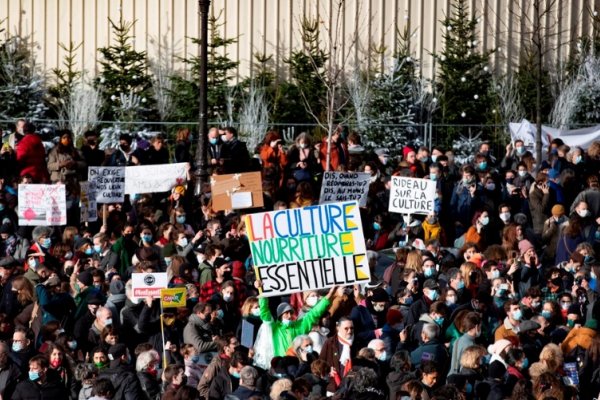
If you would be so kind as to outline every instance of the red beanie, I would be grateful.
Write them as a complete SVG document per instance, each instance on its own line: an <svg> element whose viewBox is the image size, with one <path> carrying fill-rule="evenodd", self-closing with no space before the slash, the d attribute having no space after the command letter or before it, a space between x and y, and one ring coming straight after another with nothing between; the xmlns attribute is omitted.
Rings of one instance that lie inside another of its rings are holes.
<svg viewBox="0 0 600 400"><path fill-rule="evenodd" d="M415 150L408 146L405 146L403 149L403 160L406 160L407 157L410 152L415 152Z"/></svg>
<svg viewBox="0 0 600 400"><path fill-rule="evenodd" d="M403 320L401 311L397 309L391 308L390 308L387 313L386 318L388 325L392 326L401 323Z"/></svg>

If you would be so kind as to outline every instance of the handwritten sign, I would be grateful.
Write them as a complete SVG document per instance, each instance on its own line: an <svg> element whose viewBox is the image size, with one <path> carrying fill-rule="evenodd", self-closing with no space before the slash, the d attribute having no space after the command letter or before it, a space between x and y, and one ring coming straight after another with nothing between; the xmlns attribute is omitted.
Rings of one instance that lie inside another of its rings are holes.
<svg viewBox="0 0 600 400"><path fill-rule="evenodd" d="M370 281L370 275L358 203L353 201L313 206L247 215L245 221L257 277L263 284L261 295L266 297L319 289Z"/></svg>
<svg viewBox="0 0 600 400"><path fill-rule="evenodd" d="M161 295L161 290L167 288L168 284L168 277L166 272L162 273L132 273L132 283L133 297L143 299L147 297L159 298Z"/></svg>
<svg viewBox="0 0 600 400"><path fill-rule="evenodd" d="M218 175L211 177L212 206L213 210L218 211L233 209L254 208L262 207L264 205L263 198L262 177L260 172L251 172L246 173L223 175Z"/></svg>
<svg viewBox="0 0 600 400"><path fill-rule="evenodd" d="M392 212L406 214L430 214L434 212L434 203L436 191L436 182L431 180L406 177L400 177L392 176L389 205L388 211Z"/></svg>
<svg viewBox="0 0 600 400"><path fill-rule="evenodd" d="M167 192L177 185L185 184L186 180L186 171L187 163L178 163L174 164L168 164L137 166L127 166L125 172L125 194L135 194L152 193Z"/></svg>
<svg viewBox="0 0 600 400"><path fill-rule="evenodd" d="M125 189L125 167L88 167L88 173L89 181L95 183L96 187L96 201L101 204L110 203L119 203L124 201Z"/></svg>
<svg viewBox="0 0 600 400"><path fill-rule="evenodd" d="M161 289L160 295L161 299L161 303L163 308L176 307L186 307L186 298L187 290L184 286L180 288L175 288Z"/></svg>
<svg viewBox="0 0 600 400"><path fill-rule="evenodd" d="M61 184L54 185L34 184L20 184L18 188L18 224L21 226L35 226L39 225L48 226L55 226L66 225L67 221L66 208L66 193L65 186Z"/></svg>
<svg viewBox="0 0 600 400"><path fill-rule="evenodd" d="M357 200L360 207L366 207L371 174L366 173L324 172L320 196L320 204L336 202L350 201Z"/></svg>
<svg viewBox="0 0 600 400"><path fill-rule="evenodd" d="M81 222L92 222L97 221L98 217L97 209L96 194L96 185L94 181L90 182L80 182L80 218Z"/></svg>

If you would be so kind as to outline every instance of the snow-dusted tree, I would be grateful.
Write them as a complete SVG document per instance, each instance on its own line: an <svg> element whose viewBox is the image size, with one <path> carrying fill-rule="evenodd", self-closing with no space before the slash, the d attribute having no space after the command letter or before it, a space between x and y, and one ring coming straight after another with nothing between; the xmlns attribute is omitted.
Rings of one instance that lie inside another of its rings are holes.
<svg viewBox="0 0 600 400"><path fill-rule="evenodd" d="M562 128L567 128L571 125L578 124L594 124L600 122L600 57L589 54L585 59L583 63L578 69L577 73L561 92L555 103L551 116L552 125Z"/></svg>
<svg viewBox="0 0 600 400"><path fill-rule="evenodd" d="M150 41L154 48L154 57L149 59L148 64L152 74L153 92L157 110L160 116L162 121L167 121L173 112L173 82L171 78L176 72L174 68L175 49L170 45L168 34L164 34L162 39L152 38Z"/></svg>
<svg viewBox="0 0 600 400"><path fill-rule="evenodd" d="M246 141L248 149L252 151L256 148L263 138L269 127L269 106L264 92L264 88L251 84L242 102L241 109L239 115L239 128L240 136Z"/></svg>
<svg viewBox="0 0 600 400"><path fill-rule="evenodd" d="M361 71L360 66L356 65L354 68L351 76L346 83L348 95L352 104L354 112L354 122L359 133L367 132L368 128L368 109L371 96L369 84L369 76Z"/></svg>
<svg viewBox="0 0 600 400"><path fill-rule="evenodd" d="M34 119L44 118L47 108L44 103L43 98L45 94L45 82L36 65L34 55L31 50L33 48L30 38L11 35L6 30L4 38L0 39L0 119L10 120L23 117Z"/></svg>
<svg viewBox="0 0 600 400"><path fill-rule="evenodd" d="M452 145L453 149L455 162L460 165L466 164L472 162L479 149L479 148L483 141L481 138L481 132L473 134L469 130L468 136L460 135L458 139L453 141Z"/></svg>
<svg viewBox="0 0 600 400"><path fill-rule="evenodd" d="M88 130L93 129L97 127L102 100L98 89L81 81L73 86L69 94L68 105L65 114L65 118L68 122L73 133L76 141Z"/></svg>
<svg viewBox="0 0 600 400"><path fill-rule="evenodd" d="M500 78L493 78L493 86L497 103L497 107L492 110L492 113L496 115L496 121L502 125L508 126L508 123L521 121L525 116L525 112L522 106L522 102L519 91L518 84L515 78L512 74L508 74Z"/></svg>

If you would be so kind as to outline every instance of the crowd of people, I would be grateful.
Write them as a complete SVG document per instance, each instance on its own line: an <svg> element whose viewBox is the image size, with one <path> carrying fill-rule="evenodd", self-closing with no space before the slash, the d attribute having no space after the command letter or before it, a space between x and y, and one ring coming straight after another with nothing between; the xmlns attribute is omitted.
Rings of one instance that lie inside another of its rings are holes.
<svg viewBox="0 0 600 400"><path fill-rule="evenodd" d="M596 399L600 393L599 264L596 254L600 251L600 140L586 148L571 148L556 138L539 161L519 139L506 146L506 154L492 155L489 143L482 143L470 164L456 165L452 150L404 146L400 156L392 156L389 149L366 150L359 135L338 127L329 139L315 140L304 132L287 144L277 131L268 131L258 148L248 150L234 128L211 128L207 136L210 174L262 171L264 208L214 212L209 185L194 197L193 173L169 192L126 196L125 202L106 206L98 222L80 223L79 182L87 180L87 166L126 166L192 162L190 131L181 129L172 145L160 134L148 141L121 134L118 149L99 150L97 132L87 131L79 148L68 130L57 132L58 143L47 152L33 124L19 119L14 133L6 136L0 155L0 396L4 399L270 399L274 400L337 399ZM307 291L285 296L261 297L243 219L243 214L318 204L321 178L324 170L365 172L371 175L367 205L360 210L372 279L368 284ZM17 209L19 183L47 183L67 186L67 226L18 226ZM433 213L408 219L388 211L392 175L434 180L437 188ZM186 307L162 309L158 299L133 297L131 278L137 272L167 272L170 287L186 287ZM388 248L393 256L390 264L381 269Z"/></svg>

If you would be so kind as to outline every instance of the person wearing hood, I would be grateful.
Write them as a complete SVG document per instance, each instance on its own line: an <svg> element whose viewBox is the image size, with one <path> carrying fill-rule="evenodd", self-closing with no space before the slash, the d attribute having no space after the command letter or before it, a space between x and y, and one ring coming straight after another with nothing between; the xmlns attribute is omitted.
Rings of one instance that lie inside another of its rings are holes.
<svg viewBox="0 0 600 400"><path fill-rule="evenodd" d="M112 325L117 329L119 329L121 325L120 317L121 311L124 308L127 298L125 294L125 286L120 279L113 279L109 287L109 295L106 302L105 307L111 311L113 317L112 321Z"/></svg>
<svg viewBox="0 0 600 400"><path fill-rule="evenodd" d="M126 223L121 233L121 237L112 245L111 250L118 255L119 260L118 264L119 268L118 271L120 275L124 277L124 273L131 267L131 261L136 252L138 245L134 239L135 226Z"/></svg>
<svg viewBox="0 0 600 400"><path fill-rule="evenodd" d="M551 217L547 219L544 223L542 231L542 244L545 245L542 256L542 261L545 266L550 265L554 265L559 234L563 229L567 219L564 206L557 204L551 208Z"/></svg>
<svg viewBox="0 0 600 400"><path fill-rule="evenodd" d="M13 257L21 265L27 258L27 251L30 246L29 240L15 233L14 224L6 222L0 226L0 237L2 240L0 244L0 257Z"/></svg>
<svg viewBox="0 0 600 400"><path fill-rule="evenodd" d="M372 295L366 298L366 300L360 303L352 309L350 316L354 324L356 338L360 347L365 347L371 340L382 337L382 329L386 322L387 309L389 308L390 300L389 296L385 290L381 288L377 288L373 290Z"/></svg>
<svg viewBox="0 0 600 400"><path fill-rule="evenodd" d="M127 348L124 344L120 343L110 347L109 352L110 366L99 371L98 379L106 378L110 380L115 389L115 399L122 399L131 400L144 398L144 392L136 375L131 365L131 356Z"/></svg>

